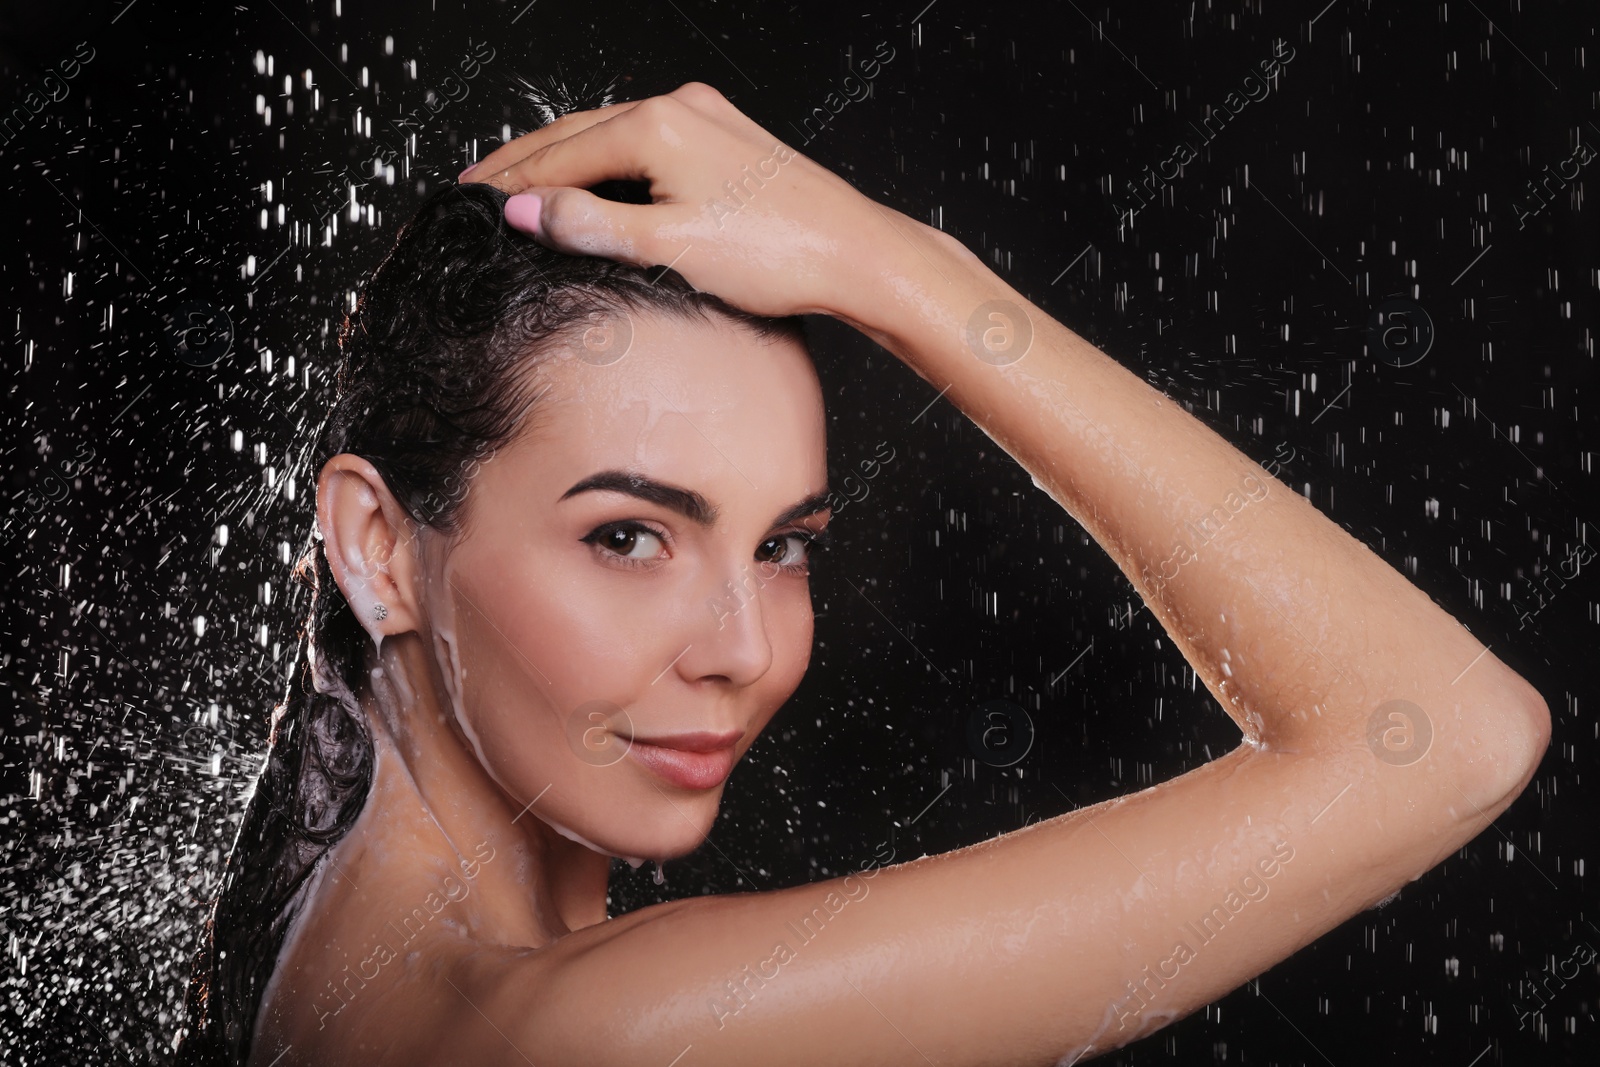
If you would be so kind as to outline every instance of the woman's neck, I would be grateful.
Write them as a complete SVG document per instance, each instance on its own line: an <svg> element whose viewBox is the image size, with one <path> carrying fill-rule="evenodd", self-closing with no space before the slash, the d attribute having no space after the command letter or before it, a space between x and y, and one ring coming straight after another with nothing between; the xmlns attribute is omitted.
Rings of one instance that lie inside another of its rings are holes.
<svg viewBox="0 0 1600 1067"><path fill-rule="evenodd" d="M373 735L375 763L371 796L340 855L372 878L421 878L431 887L446 876L470 879L469 892L460 900L462 923L472 938L490 943L541 947L568 932L605 920L610 858L566 838L536 816L528 803L518 803L490 778L462 734L439 671L423 637L412 633L385 638L376 656L368 655L370 684L362 688L361 703ZM362 874L348 872L359 885Z"/></svg>

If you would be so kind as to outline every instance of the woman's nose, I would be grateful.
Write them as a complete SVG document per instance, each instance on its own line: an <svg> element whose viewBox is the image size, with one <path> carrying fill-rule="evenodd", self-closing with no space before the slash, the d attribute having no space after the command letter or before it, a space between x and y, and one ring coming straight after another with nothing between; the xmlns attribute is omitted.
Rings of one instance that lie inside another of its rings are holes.
<svg viewBox="0 0 1600 1067"><path fill-rule="evenodd" d="M750 684L771 668L773 656L763 608L763 591L778 575L777 565L746 564L730 575L724 575L703 598L703 607L691 617L697 619L689 637L693 643L680 662L680 666L691 678L717 674L738 685Z"/></svg>

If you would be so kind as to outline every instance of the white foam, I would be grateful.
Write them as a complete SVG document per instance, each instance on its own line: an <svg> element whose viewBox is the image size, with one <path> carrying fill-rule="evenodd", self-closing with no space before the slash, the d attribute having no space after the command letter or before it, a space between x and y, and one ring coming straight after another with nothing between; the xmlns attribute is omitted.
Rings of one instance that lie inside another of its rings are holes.
<svg viewBox="0 0 1600 1067"><path fill-rule="evenodd" d="M629 864L633 869L637 869L647 861L643 858L629 857L620 855L609 851L546 816L536 811L533 813L558 833L567 838L595 852L609 857L623 860Z"/></svg>

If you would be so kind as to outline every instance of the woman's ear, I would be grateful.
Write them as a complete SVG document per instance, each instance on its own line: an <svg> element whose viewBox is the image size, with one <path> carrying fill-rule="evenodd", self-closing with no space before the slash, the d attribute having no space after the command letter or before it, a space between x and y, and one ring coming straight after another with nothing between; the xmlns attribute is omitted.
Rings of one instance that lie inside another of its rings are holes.
<svg viewBox="0 0 1600 1067"><path fill-rule="evenodd" d="M418 594L419 575L414 545L415 523L404 511L369 460L344 452L326 461L317 483L317 518L329 567L339 588L365 630L373 636L400 634L421 629L422 613Z"/></svg>

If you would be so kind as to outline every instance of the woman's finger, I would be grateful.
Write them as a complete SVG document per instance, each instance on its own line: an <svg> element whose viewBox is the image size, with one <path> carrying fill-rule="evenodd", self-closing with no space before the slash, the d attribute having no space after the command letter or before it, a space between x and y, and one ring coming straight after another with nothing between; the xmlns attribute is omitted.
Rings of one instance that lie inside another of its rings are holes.
<svg viewBox="0 0 1600 1067"><path fill-rule="evenodd" d="M534 155L597 125L617 118L641 105L652 101L673 100L698 113L701 118L721 126L727 131L736 135L755 134L763 138L769 136L761 127L742 113L715 88L705 83L688 82L664 96L617 104L562 116L547 126L512 140L463 173L459 180L491 183L511 194L528 187L527 181L519 183L515 174L516 166Z"/></svg>
<svg viewBox="0 0 1600 1067"><path fill-rule="evenodd" d="M559 117L549 124L506 142L460 175L459 181L487 182L502 171L541 148L630 110L644 101L629 101L584 111L568 113Z"/></svg>
<svg viewBox="0 0 1600 1067"><path fill-rule="evenodd" d="M649 163L653 148L671 152L686 144L704 144L704 138L690 133L686 126L709 121L689 106L666 96L644 100L628 111L590 125L569 136L551 142L492 174L483 174L480 179L512 193L535 187L554 186L586 188L607 180L652 181Z"/></svg>
<svg viewBox="0 0 1600 1067"><path fill-rule="evenodd" d="M536 187L508 198L504 214L508 224L535 237L542 243L566 254L605 257L637 266L656 266L677 256L656 233L661 221L656 206L628 204L604 199L580 188Z"/></svg>

